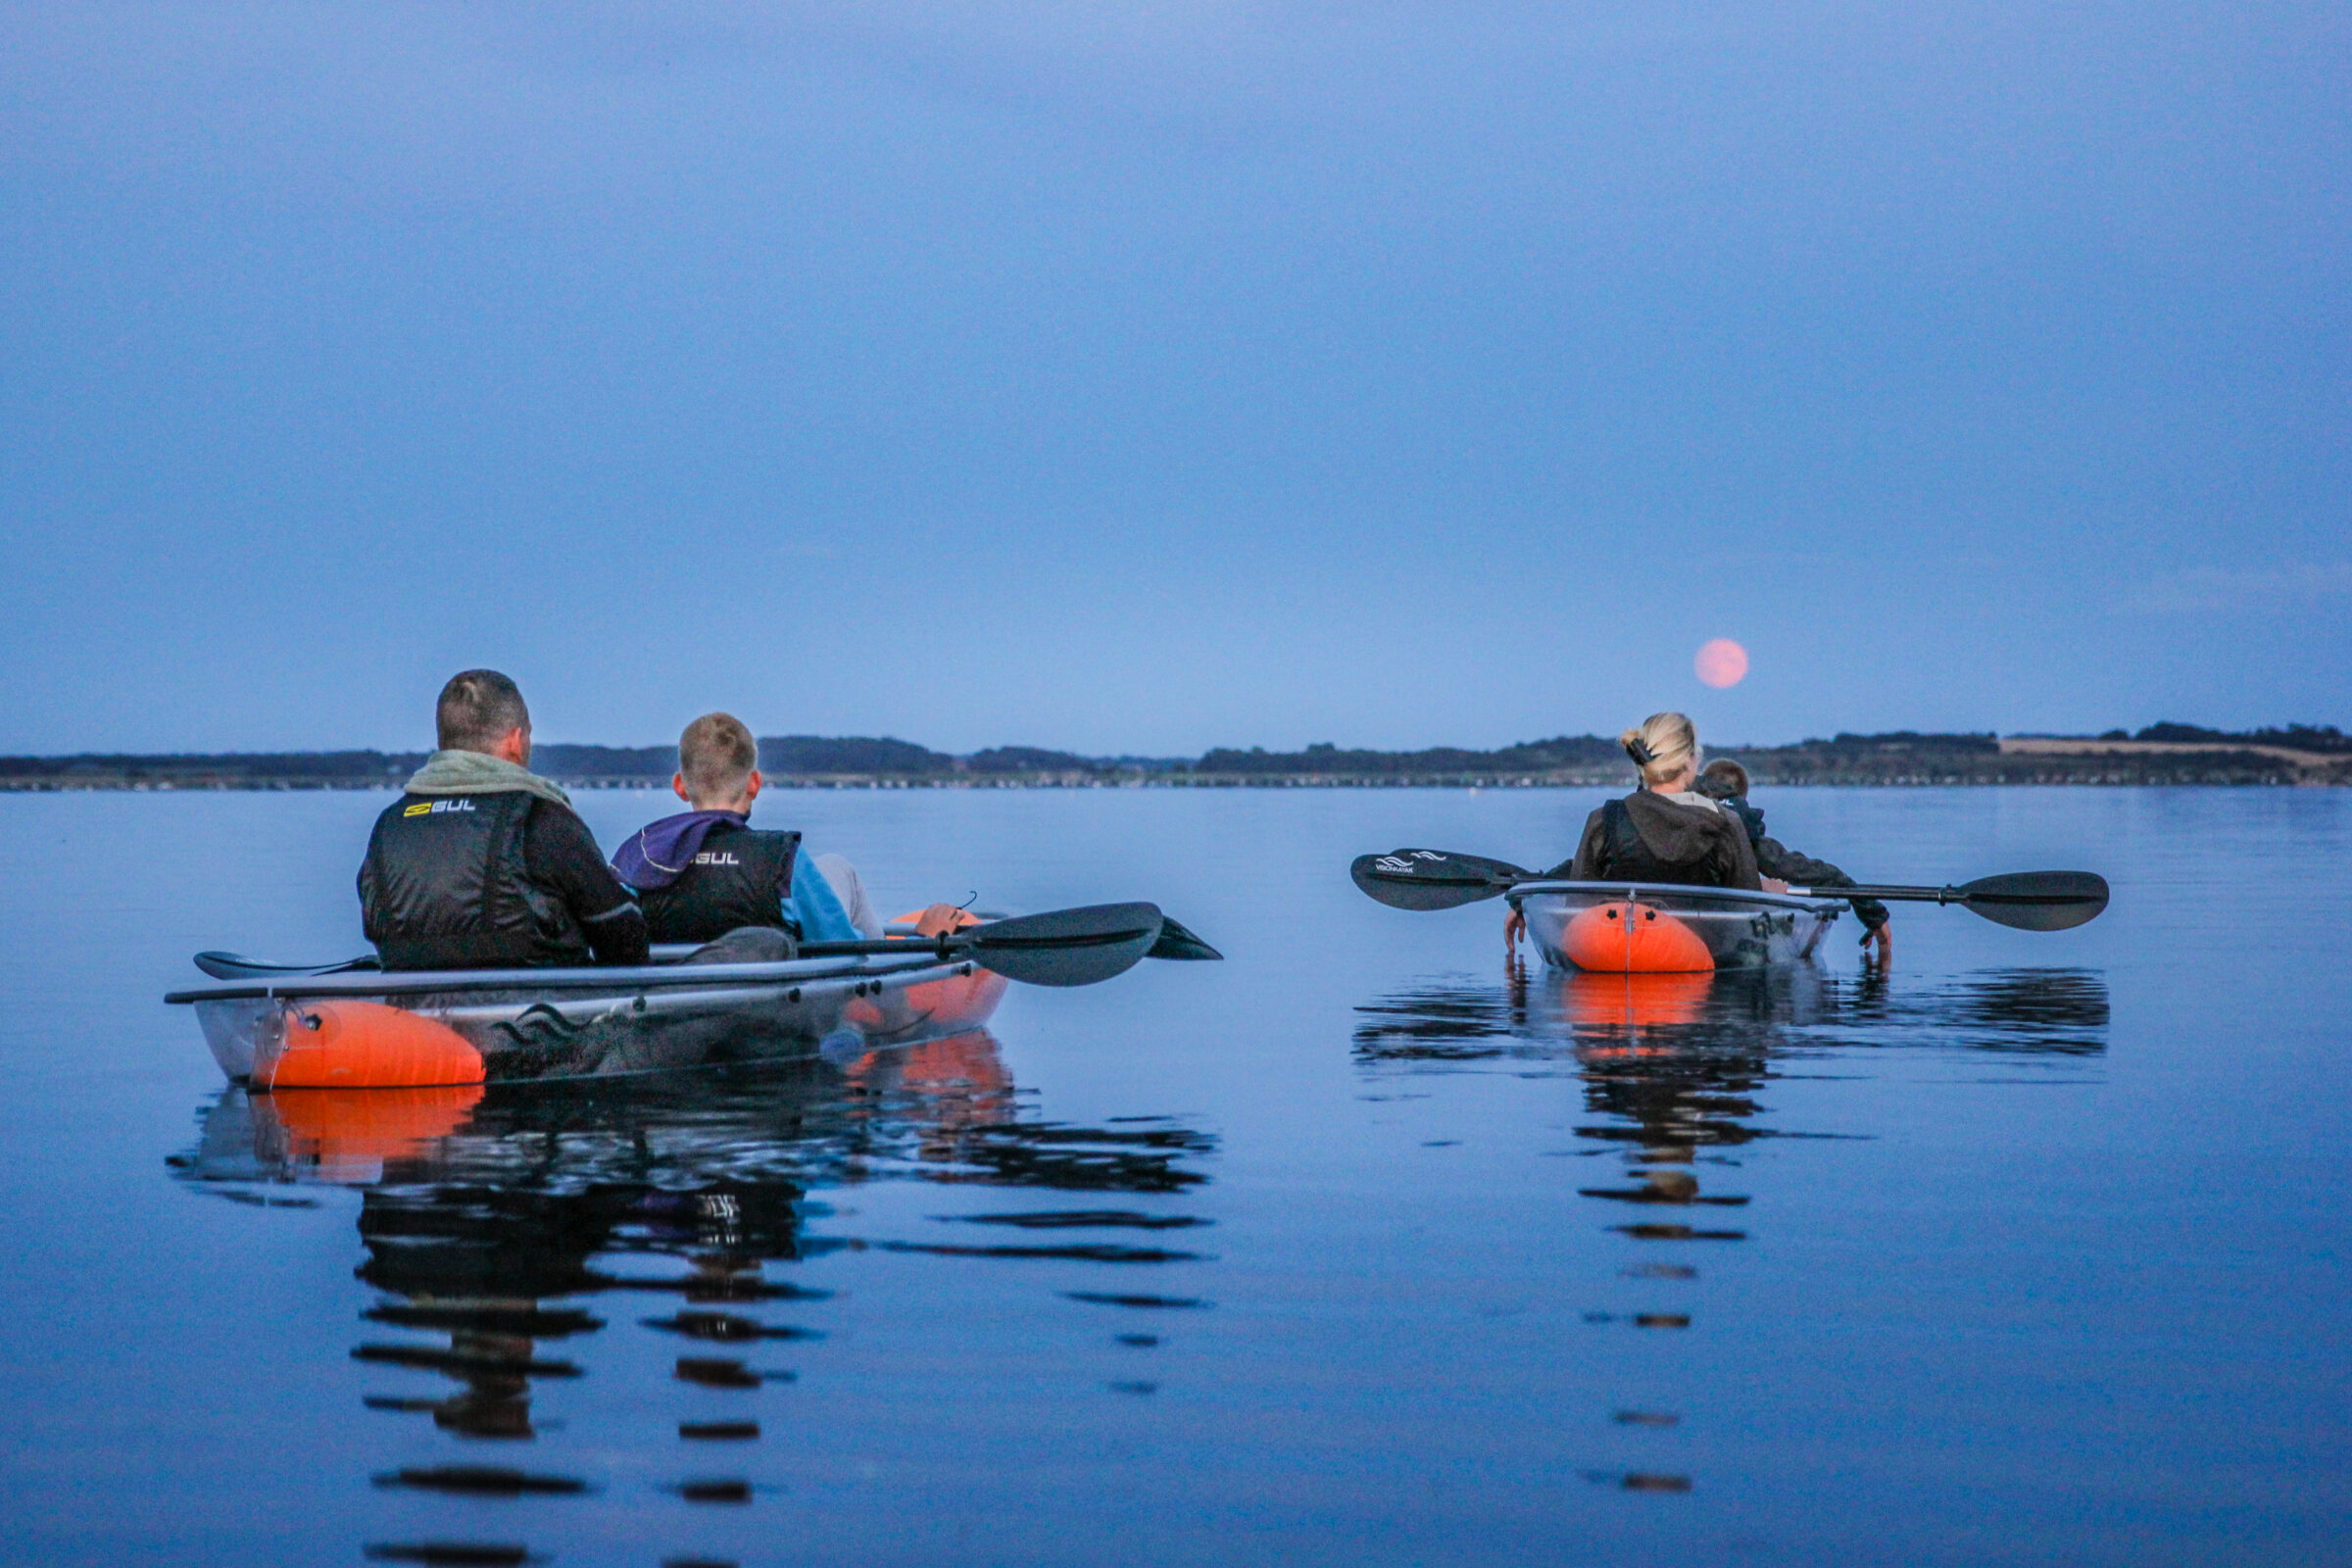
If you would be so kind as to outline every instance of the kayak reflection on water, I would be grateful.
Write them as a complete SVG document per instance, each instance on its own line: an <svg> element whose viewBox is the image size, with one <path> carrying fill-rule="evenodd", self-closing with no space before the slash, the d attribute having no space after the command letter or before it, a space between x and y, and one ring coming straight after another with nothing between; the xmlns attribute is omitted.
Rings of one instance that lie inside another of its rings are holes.
<svg viewBox="0 0 2352 1568"><path fill-rule="evenodd" d="M1396 994L1359 1006L1354 1054L1365 1065L1504 1056L1557 1060L1563 1049L1605 1048L1620 1039L1658 1050L1763 1052L1833 1043L1998 1051L2032 1054L2085 1055L2103 1052L2110 1015L2106 979L2096 970L2067 967L2008 967L1899 981L1873 967L1843 977L1807 964L1754 970L1638 973L1589 972L1513 963L1503 984L1464 977ZM1868 1030L1863 1036L1814 1035L1814 1031Z"/></svg>
<svg viewBox="0 0 2352 1568"><path fill-rule="evenodd" d="M184 1177L203 1183L323 1183L346 1186L402 1185L473 1176L485 1162L505 1173L504 1153L521 1137L564 1139L530 1167L529 1180L638 1175L654 1180L747 1158L784 1160L796 1174L814 1174L853 1127L867 1127L893 1109L906 1114L892 1125L934 1131L1002 1121L1015 1112L1012 1086L992 1035L974 1031L904 1049L863 1051L831 1066L808 1057L719 1071L639 1075L618 1086L588 1080L506 1088L479 1084L396 1090L297 1089L256 1095L237 1085L224 1091L207 1113L198 1152L175 1162ZM624 1171L605 1169L605 1146L579 1140L625 1133L633 1140L655 1139ZM953 1151L933 1138L924 1147Z"/></svg>
<svg viewBox="0 0 2352 1568"><path fill-rule="evenodd" d="M1760 1193L1720 1190L1727 1179L1750 1190L1772 1169L1744 1152L1760 1140L1842 1138L1838 1131L1769 1125L1762 1098L1785 1061L1841 1046L1993 1053L2067 1061L2105 1052L2110 1008L2105 979L2094 970L2008 968L1894 984L1876 966L1843 978L1807 965L1743 972L1606 974L1515 966L1507 984L1442 981L1361 1005L1353 1050L1359 1069L1384 1077L1517 1065L1524 1077L1581 1079L1586 1119L1572 1128L1583 1148L1547 1152L1615 1160L1615 1173L1584 1175L1578 1196L1609 1206L1605 1227L1637 1249L1619 1272L1657 1298L1634 1313L1587 1312L1587 1321L1653 1330L1690 1329L1695 1314L1686 1293L1710 1250L1748 1241ZM1647 1363L1635 1361L1612 1425L1625 1435L1611 1465L1586 1472L1591 1479L1636 1492L1688 1492L1691 1476L1656 1465L1655 1432L1677 1427L1683 1415L1647 1396Z"/></svg>
<svg viewBox="0 0 2352 1568"><path fill-rule="evenodd" d="M658 1347L694 1418L644 1436L673 1464L704 1454L757 1462L766 1386L794 1380L783 1359L824 1340L827 1291L792 1279L792 1265L845 1250L1057 1259L1083 1267L1197 1259L1191 1250L1111 1247L1088 1231L1184 1229L1205 1219L1151 1205L1181 1198L1209 1179L1192 1165L1214 1142L1164 1117L1101 1128L1048 1123L1023 1104L992 1036L980 1030L906 1048L869 1051L836 1067L818 1061L552 1086L350 1091L223 1092L205 1113L199 1147L172 1162L182 1181L239 1201L275 1205L290 1185L358 1187L359 1278L377 1292L351 1356L389 1375L364 1401L389 1417L419 1416L467 1445L444 1463L389 1469L377 1484L410 1492L558 1495L601 1487L605 1479L478 1463L475 1443L527 1444L547 1430L533 1396L540 1385L612 1373L616 1357ZM1124 1203L935 1216L1040 1235L1041 1245L989 1247L810 1233L834 1209L814 1197L827 1188L893 1180L1051 1193L1121 1193ZM753 1483L739 1475L681 1478L673 1489L682 1501L748 1501ZM1067 1309L1092 1313L1134 1274L1113 1268ZM564 1450L603 1456L630 1435L627 1425ZM597 1390L565 1401L575 1434ZM642 1411L616 1387L620 1422L642 1426ZM453 1388L403 1387L402 1373L435 1375ZM413 1446L415 1428L386 1427L386 1444ZM599 1349L599 1336L617 1323L621 1342Z"/></svg>

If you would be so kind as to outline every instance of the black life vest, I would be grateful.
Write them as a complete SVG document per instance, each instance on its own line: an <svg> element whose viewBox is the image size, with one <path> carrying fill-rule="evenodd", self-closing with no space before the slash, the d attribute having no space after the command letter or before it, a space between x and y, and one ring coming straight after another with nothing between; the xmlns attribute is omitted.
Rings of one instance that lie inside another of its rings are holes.
<svg viewBox="0 0 2352 1568"><path fill-rule="evenodd" d="M1717 886L1719 882L1706 862L1670 862L1659 858L1642 837L1624 799L1609 800L1602 808L1606 846L1606 863L1600 869L1601 880L1683 885Z"/></svg>
<svg viewBox="0 0 2352 1568"><path fill-rule="evenodd" d="M781 903L789 896L801 835L797 832L757 830L722 821L709 829L691 862L664 888L639 891L640 904L648 923L650 940L657 943L710 942L744 926L788 929Z"/></svg>
<svg viewBox="0 0 2352 1568"><path fill-rule="evenodd" d="M525 791L444 797L406 795L379 815L358 879L366 931L388 971L587 965L595 960L576 918L560 896L530 882L525 858L525 829L537 798Z"/></svg>

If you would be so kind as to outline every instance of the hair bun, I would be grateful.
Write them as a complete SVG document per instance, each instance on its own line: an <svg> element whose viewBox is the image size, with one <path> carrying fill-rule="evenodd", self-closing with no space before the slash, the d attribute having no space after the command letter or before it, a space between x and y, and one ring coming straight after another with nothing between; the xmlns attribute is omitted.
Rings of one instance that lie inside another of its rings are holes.
<svg viewBox="0 0 2352 1568"><path fill-rule="evenodd" d="M1619 743L1641 770L1644 783L1653 787L1679 775L1682 770L1698 766L1701 758L1694 729L1688 717L1678 712L1668 711L1653 714L1640 726L1620 732Z"/></svg>

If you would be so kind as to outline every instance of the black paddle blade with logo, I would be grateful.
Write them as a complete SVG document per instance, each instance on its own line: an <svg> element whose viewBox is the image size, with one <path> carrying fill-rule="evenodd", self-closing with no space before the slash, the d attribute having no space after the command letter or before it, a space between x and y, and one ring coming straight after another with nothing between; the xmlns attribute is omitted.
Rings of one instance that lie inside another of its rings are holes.
<svg viewBox="0 0 2352 1568"><path fill-rule="evenodd" d="M2042 871L2000 875L1975 880L1953 891L1974 913L1997 923L2021 930L2053 931L2080 926L2096 917L2107 906L2111 892L2105 879L2094 873L2075 871Z"/></svg>
<svg viewBox="0 0 2352 1568"><path fill-rule="evenodd" d="M951 944L984 967L1017 981L1042 986L1081 986L1111 978L1138 963L1160 938L1165 921L1158 907L1146 902L1078 907L994 921L966 928Z"/></svg>
<svg viewBox="0 0 2352 1568"><path fill-rule="evenodd" d="M1393 907L1424 911L1450 908L1499 896L1517 883L1534 879L1534 873L1501 861L1471 856L1417 849L1400 849L1386 855L1365 855L1351 863L1350 876L1367 896Z"/></svg>

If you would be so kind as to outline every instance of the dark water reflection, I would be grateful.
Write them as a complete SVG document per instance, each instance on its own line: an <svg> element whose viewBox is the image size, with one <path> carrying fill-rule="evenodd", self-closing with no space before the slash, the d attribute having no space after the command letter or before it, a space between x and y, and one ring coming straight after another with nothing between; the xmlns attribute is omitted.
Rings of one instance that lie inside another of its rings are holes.
<svg viewBox="0 0 2352 1568"><path fill-rule="evenodd" d="M795 1283L792 1266L836 1250L1101 1264L1106 1286L1134 1265L1199 1260L1200 1251L1158 1241L1207 1225L1204 1216L1137 1202L1180 1198L1209 1179L1195 1164L1214 1140L1168 1117L1141 1117L1110 1127L1056 1125L1024 1104L990 1035L977 1033L858 1059L543 1087L221 1095L205 1114L199 1147L171 1161L179 1178L205 1194L265 1206L307 1202L290 1190L320 1183L360 1189L358 1278L379 1294L350 1353L356 1361L441 1379L439 1391L388 1390L364 1401L386 1420L420 1419L468 1446L446 1463L391 1466L374 1477L379 1487L469 1496L559 1496L598 1490L596 1478L477 1456L541 1437L536 1396L545 1384L591 1376L580 1348L607 1332L674 1341L674 1381L701 1392L705 1408L677 1422L676 1439L710 1460L680 1463L668 1490L680 1503L745 1503L760 1489L758 1464L726 1458L762 1439L761 1389L795 1379L787 1355L823 1354L825 1291ZM1120 1200L933 1216L972 1230L973 1241L874 1240L811 1230L836 1212L812 1194L891 1181L1118 1197ZM514 1543L455 1541L366 1543L369 1557L407 1561L524 1561ZM1118 1305L1186 1306L1198 1299L1107 1289L1064 1295Z"/></svg>
<svg viewBox="0 0 2352 1568"><path fill-rule="evenodd" d="M1375 1076L1514 1066L1523 1076L1571 1075L1582 1080L1585 1119L1572 1128L1584 1155L1609 1160L1620 1174L1577 1187L1579 1197L1604 1207L1606 1229L1672 1258L1642 1256L1623 1267L1626 1278L1663 1282L1694 1281L1705 1247L1746 1242L1769 1204L1742 1151L1759 1140L1853 1136L1772 1125L1765 1096L1776 1078L1836 1051L1869 1048L2082 1059L2105 1052L2110 1013L2106 982L2096 971L2067 968L2005 968L1916 980L1872 970L1837 976L1812 965L1759 973L1606 975L1514 966L1499 983L1454 978L1396 992L1360 1006L1353 1051L1360 1066ZM1633 1492L1688 1493L1691 1476L1640 1469L1588 1470L1588 1479ZM1691 1313L1664 1308L1628 1313L1587 1312L1585 1321L1657 1332L1690 1329ZM1631 1390L1614 1422L1631 1429L1675 1427L1684 1412L1651 1408Z"/></svg>
<svg viewBox="0 0 2352 1568"><path fill-rule="evenodd" d="M1359 1005L1353 1045L1362 1064L1506 1058L1556 1060L1564 1049L1637 1040L1645 1048L1697 1053L1798 1048L1819 1040L1811 1031L1836 1031L1838 1046L1895 1046L2009 1052L2032 1055L2095 1055L2104 1050L2111 1015L2106 982L2097 971L2070 968L2001 968L1942 977L1912 978L1867 970L1840 975L1803 966L1749 974L1600 975L1515 967L1500 981L1447 976Z"/></svg>

